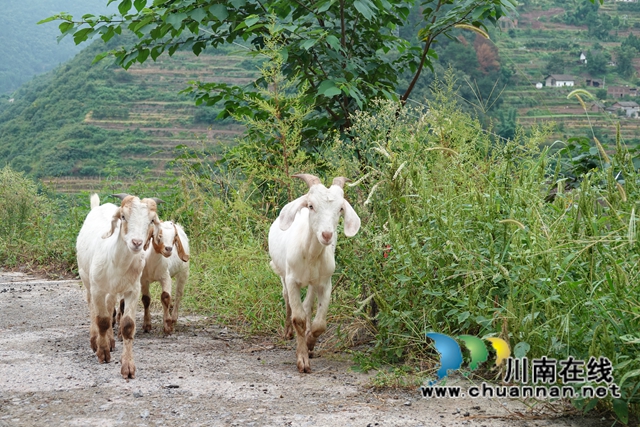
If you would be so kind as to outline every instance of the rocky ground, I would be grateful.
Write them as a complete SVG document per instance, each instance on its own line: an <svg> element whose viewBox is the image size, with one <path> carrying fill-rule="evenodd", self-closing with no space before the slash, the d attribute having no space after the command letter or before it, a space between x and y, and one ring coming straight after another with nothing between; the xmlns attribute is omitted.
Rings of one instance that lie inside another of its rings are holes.
<svg viewBox="0 0 640 427"><path fill-rule="evenodd" d="M368 375L351 371L348 356L326 352L312 362L313 374L298 374L292 342L285 349L263 338L242 337L206 318L194 316L181 318L174 336L162 337L160 313L153 315L154 329L150 334L141 333L141 316L134 344L137 372L134 380L122 380L118 362L122 346L119 341L110 364L99 364L89 345L88 310L79 281L43 281L18 273L0 273L0 426L268 426L481 426L490 427L577 426L584 427L613 425L612 419L559 416L553 405L536 405L534 411L519 401L503 399L423 399L418 390L374 390Z"/></svg>

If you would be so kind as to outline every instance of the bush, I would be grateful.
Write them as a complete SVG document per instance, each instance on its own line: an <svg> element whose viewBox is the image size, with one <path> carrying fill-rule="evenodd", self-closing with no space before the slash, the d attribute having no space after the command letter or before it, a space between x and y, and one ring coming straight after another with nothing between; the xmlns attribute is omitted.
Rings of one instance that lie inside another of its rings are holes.
<svg viewBox="0 0 640 427"><path fill-rule="evenodd" d="M22 174L6 167L0 171L0 264L6 267L14 267L21 264L42 266L45 270L53 270L71 272L75 263L75 236L79 230L78 217L75 204L62 195L57 198L50 198L41 193L33 181Z"/></svg>
<svg viewBox="0 0 640 427"><path fill-rule="evenodd" d="M494 140L477 122L460 112L450 85L437 90L427 112L403 110L396 119L397 105L380 104L378 110L354 116L353 141L339 149L347 155L367 147L366 164L357 167L368 172L364 185L370 190L363 204L356 203L363 218L363 233L337 251L349 282L365 287L364 301L372 297L377 307L374 356L390 362L404 361L416 366L430 355L424 333L434 331L451 335L468 334L484 337L500 336L529 358L547 356L562 360L569 354L581 360L603 356L613 361L615 382L622 388L622 398L613 402L617 408L640 403L638 380L640 364L637 323L640 313L639 285L634 278L640 273L636 207L640 177L618 137L615 157L610 158L596 147L605 167L583 173L575 190L564 192L565 178L551 153L540 147L547 135L534 130L529 137L519 132L512 141ZM547 201L550 185L559 190L552 203ZM615 411L624 420L624 411Z"/></svg>
<svg viewBox="0 0 640 427"><path fill-rule="evenodd" d="M38 194L36 184L21 173L13 171L10 167L5 167L0 172L0 238L9 244L27 237L29 233L38 229L42 224L42 219L46 217L50 210L47 200Z"/></svg>

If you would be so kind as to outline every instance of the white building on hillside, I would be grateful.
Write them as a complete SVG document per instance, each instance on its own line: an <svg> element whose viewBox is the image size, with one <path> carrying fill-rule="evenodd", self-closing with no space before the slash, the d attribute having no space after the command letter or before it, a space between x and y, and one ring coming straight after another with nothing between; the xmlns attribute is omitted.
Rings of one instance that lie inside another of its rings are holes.
<svg viewBox="0 0 640 427"><path fill-rule="evenodd" d="M549 74L545 79L545 87L553 87L574 86L575 84L575 78L569 75L557 74Z"/></svg>

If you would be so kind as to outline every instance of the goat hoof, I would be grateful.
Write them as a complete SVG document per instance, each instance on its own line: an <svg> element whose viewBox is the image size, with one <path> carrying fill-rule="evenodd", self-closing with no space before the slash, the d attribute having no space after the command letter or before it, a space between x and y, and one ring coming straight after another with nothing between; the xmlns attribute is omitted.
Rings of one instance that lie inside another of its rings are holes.
<svg viewBox="0 0 640 427"><path fill-rule="evenodd" d="M144 324L143 326L143 330L145 333L149 333L151 330L152 329L151 324Z"/></svg>
<svg viewBox="0 0 640 427"><path fill-rule="evenodd" d="M311 371L308 354L306 357L299 357L297 361L297 366L300 373L311 373Z"/></svg>
<svg viewBox="0 0 640 427"><path fill-rule="evenodd" d="M96 352L98 359L100 363L109 363L110 361L110 351L108 347L106 346L100 346L97 350Z"/></svg>
<svg viewBox="0 0 640 427"><path fill-rule="evenodd" d="M169 319L165 321L164 326L164 334L167 336L172 334L173 332L173 323L171 319Z"/></svg>
<svg viewBox="0 0 640 427"><path fill-rule="evenodd" d="M90 339L90 344L93 351L96 352L98 347L97 346L97 336L91 336Z"/></svg>
<svg viewBox="0 0 640 427"><path fill-rule="evenodd" d="M114 351L116 349L115 340L114 338L110 338L110 351Z"/></svg>
<svg viewBox="0 0 640 427"><path fill-rule="evenodd" d="M128 361L121 360L122 367L121 368L121 374L124 379L135 379L135 366L133 361L131 360L126 360Z"/></svg>
<svg viewBox="0 0 640 427"><path fill-rule="evenodd" d="M298 369L300 373L311 373L311 369L309 364L305 365L298 362Z"/></svg>

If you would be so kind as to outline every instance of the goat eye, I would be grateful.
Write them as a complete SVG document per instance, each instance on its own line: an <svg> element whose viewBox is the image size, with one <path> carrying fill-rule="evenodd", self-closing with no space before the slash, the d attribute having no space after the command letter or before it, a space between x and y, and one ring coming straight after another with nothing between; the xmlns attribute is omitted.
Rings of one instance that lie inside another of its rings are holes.
<svg viewBox="0 0 640 427"><path fill-rule="evenodd" d="M123 215L122 214L121 218L124 222L125 219L125 216Z"/></svg>
<svg viewBox="0 0 640 427"><path fill-rule="evenodd" d="M313 205L308 205L308 209L311 210L313 210L313 208L314 210Z"/></svg>

